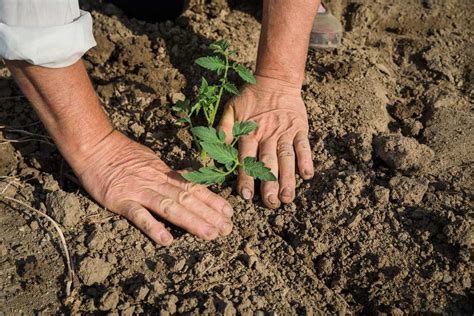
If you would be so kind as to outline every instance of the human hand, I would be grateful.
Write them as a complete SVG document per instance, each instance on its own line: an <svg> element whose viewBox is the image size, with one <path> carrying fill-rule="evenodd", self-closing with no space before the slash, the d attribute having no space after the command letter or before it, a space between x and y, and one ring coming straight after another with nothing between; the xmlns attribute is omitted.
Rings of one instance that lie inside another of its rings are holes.
<svg viewBox="0 0 474 316"><path fill-rule="evenodd" d="M297 164L300 176L304 179L309 179L313 177L314 171L310 146L308 138L308 121L306 109L301 96L301 89L280 80L260 76L256 76L258 84L245 86L240 95L230 100L226 106L219 126L226 132L226 142L230 142L232 138L232 128L235 121L247 121L251 120L257 122L258 126L257 130L250 135L242 137L239 141L239 160L249 156L256 157L258 152L258 159L266 164L278 178L278 182L261 182L261 194L265 205L271 208L276 208L280 206L281 202L286 203L292 202L295 196L295 169ZM254 196L254 179L241 170L239 172L237 190L243 198L249 200Z"/></svg>
<svg viewBox="0 0 474 316"><path fill-rule="evenodd" d="M84 187L96 201L110 210L127 218L154 241L165 246L170 245L173 239L162 223L155 219L153 213L170 222L205 240L209 240L228 235L232 229L231 218L233 211L229 203L203 186L191 184L185 180L176 172L171 169L162 161L150 149L127 138L119 132L114 131L102 141L91 154L85 158L80 168L76 171Z"/></svg>

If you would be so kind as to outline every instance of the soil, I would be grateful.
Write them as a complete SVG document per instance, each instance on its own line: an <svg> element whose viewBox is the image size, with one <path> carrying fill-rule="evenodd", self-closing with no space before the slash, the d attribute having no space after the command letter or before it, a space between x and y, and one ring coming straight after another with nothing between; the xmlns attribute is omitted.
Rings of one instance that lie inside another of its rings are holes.
<svg viewBox="0 0 474 316"><path fill-rule="evenodd" d="M257 196L251 204L236 196L233 179L213 189L229 200L235 208L234 229L229 237L206 243L172 226L175 243L169 248L158 247L125 220L101 208L85 193L51 141L4 66L0 69L0 129L2 139L0 157L0 191L3 196L14 197L53 217L62 226L76 275L70 295L66 292L67 266L59 238L50 222L9 200L0 200L0 311L9 314L41 312L53 313L172 314L360 314L399 315L419 313L472 315L474 311L472 284L473 227L474 99L474 9L470 1L456 0L357 1L335 0L326 2L346 28L341 48L331 51L309 52L303 94L308 109L316 175L312 181L299 181L295 202L274 210L265 209ZM128 18L115 6L97 1L83 1L82 8L92 12L97 45L84 58L104 107L117 129L151 148L174 168L197 167L200 161L187 133L168 105L194 93L202 71L191 61L207 53L207 45L215 39L227 38L239 51L236 60L254 68L261 11L259 1L201 1L191 1L190 9L174 22L148 23Z"/></svg>

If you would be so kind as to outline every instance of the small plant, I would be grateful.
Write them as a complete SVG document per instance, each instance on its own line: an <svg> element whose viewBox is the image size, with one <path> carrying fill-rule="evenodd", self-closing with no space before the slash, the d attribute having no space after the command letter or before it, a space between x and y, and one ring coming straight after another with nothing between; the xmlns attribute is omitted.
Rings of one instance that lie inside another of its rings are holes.
<svg viewBox="0 0 474 316"><path fill-rule="evenodd" d="M213 127L224 92L239 96L239 91L235 85L229 81L228 76L230 71L234 72L247 83L255 85L256 81L252 73L242 65L230 61L230 57L236 54L236 51L229 50L229 45L227 41L221 40L210 45L210 49L214 52L214 56L203 57L196 59L195 63L204 68L216 72L219 78L217 84L211 84L202 76L197 97L193 104L190 100L178 101L172 108L181 114L181 121L189 124L194 140L201 149L201 156L205 161L206 153L216 162L223 165L223 167L207 166L196 171L183 174L184 178L194 183L207 184L222 183L228 175L237 173L240 166L246 173L254 178L266 181L275 181L276 177L271 172L262 162L257 162L255 157L247 157L240 161L237 149L233 148L241 136L250 134L258 127L254 121L240 122L235 122L232 131L234 141L230 144L225 143L226 136L224 130L217 130ZM193 127L191 118L200 114L203 111L208 127L201 126Z"/></svg>
<svg viewBox="0 0 474 316"><path fill-rule="evenodd" d="M196 116L203 111L209 127L213 127L224 91L231 93L233 95L239 95L239 91L235 85L228 80L229 71L231 70L238 74L244 81L250 84L255 84L256 80L252 73L246 67L234 62L230 62L230 57L236 54L236 51L229 50L229 43L225 40L220 40L210 45L210 49L214 52L214 56L201 57L195 60L195 63L204 68L216 72L219 77L218 83L214 85L210 85L206 79L202 76L197 98L195 103L191 105L190 100L180 101L172 108L183 115L182 121L192 125L191 117Z"/></svg>

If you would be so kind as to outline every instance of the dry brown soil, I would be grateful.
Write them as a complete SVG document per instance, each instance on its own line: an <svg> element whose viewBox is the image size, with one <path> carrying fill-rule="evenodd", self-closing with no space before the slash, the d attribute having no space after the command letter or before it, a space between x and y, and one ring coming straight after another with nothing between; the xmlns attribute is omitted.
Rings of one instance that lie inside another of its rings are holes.
<svg viewBox="0 0 474 316"><path fill-rule="evenodd" d="M472 287L474 119L474 8L471 0L447 0L365 1L333 0L328 3L345 28L343 44L338 50L309 52L303 95L308 108L316 177L308 182L299 181L295 202L272 211L263 207L258 197L250 204L235 195L233 179L212 189L230 200L236 210L234 231L229 237L205 243L173 227L176 242L169 248L158 247L125 220L101 208L89 198L46 135L44 129L3 66L0 70L0 120L2 140L0 155L0 195L17 198L52 216L62 226L73 261L76 276L71 295L66 297L67 278L64 252L52 225L25 208L4 199L0 203L0 312L94 313L197 314L303 314L320 313L400 315L416 313L470 315L474 312ZM85 56L87 66L106 111L118 129L151 148L174 168L195 167L200 164L188 134L167 106L184 95L192 97L202 71L191 61L207 53L206 46L215 39L227 38L240 52L236 60L254 67L261 11L258 1L194 1L191 9L174 22L151 24L127 18L114 6L95 1L83 2L83 8L93 12L98 46Z"/></svg>

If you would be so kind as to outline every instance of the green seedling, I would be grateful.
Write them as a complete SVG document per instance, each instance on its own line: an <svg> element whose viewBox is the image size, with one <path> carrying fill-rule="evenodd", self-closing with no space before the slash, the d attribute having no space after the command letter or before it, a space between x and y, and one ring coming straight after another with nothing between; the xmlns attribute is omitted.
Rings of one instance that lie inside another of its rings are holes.
<svg viewBox="0 0 474 316"><path fill-rule="evenodd" d="M230 144L225 143L226 136L224 130L217 130L213 127L222 98L225 92L235 95L239 95L239 90L228 78L230 71L234 72L248 84L255 84L256 80L250 70L235 62L231 62L230 58L237 53L229 49L228 41L220 40L210 45L210 49L214 52L213 56L199 58L194 62L205 69L217 72L218 79L216 84L210 84L206 78L201 78L198 95L194 103L189 100L179 101L172 108L181 114L181 121L188 124L193 135L194 140L201 150L201 158L205 161L206 153L216 162L222 165L222 167L210 166L203 167L196 171L183 174L184 178L191 182L207 185L224 182L226 176L237 173L240 166L246 173L254 178L266 181L275 181L276 177L272 173L262 162L257 162L255 157L245 157L243 161L239 161L239 154L235 146L240 137L250 134L258 127L254 121L240 122L235 122L232 132L234 141ZM193 127L192 118L203 112L208 126Z"/></svg>
<svg viewBox="0 0 474 316"><path fill-rule="evenodd" d="M202 111L207 121L208 127L212 127L214 123L224 92L228 92L232 95L239 95L239 91L235 85L228 78L230 71L234 72L247 83L251 84L255 84L256 80L251 71L242 65L230 61L230 57L236 54L235 50L229 50L229 43L225 40L220 40L210 45L210 49L214 52L213 56L202 57L195 60L195 63L208 70L216 72L219 78L216 84L210 84L203 76L201 79L198 95L193 105L189 100L179 101L174 105L173 110L181 113L182 117L181 121L192 125L191 117L196 116Z"/></svg>
<svg viewBox="0 0 474 316"><path fill-rule="evenodd" d="M200 168L198 171L190 172L183 175L184 178L192 182L207 185L217 183L222 183L229 174L237 174L238 167L243 168L244 172L253 177L265 181L275 181L276 177L272 173L270 169L264 166L263 162L257 162L255 157L246 157L243 161L239 161L238 157L239 155L237 150L234 146L241 136L247 135L257 128L257 124L252 121L245 122L236 122L233 127L233 135L234 139L231 144L225 144L225 132L211 127L195 127L191 129L192 133L200 142L201 147L217 162L224 166L224 168L218 168L214 166Z"/></svg>

